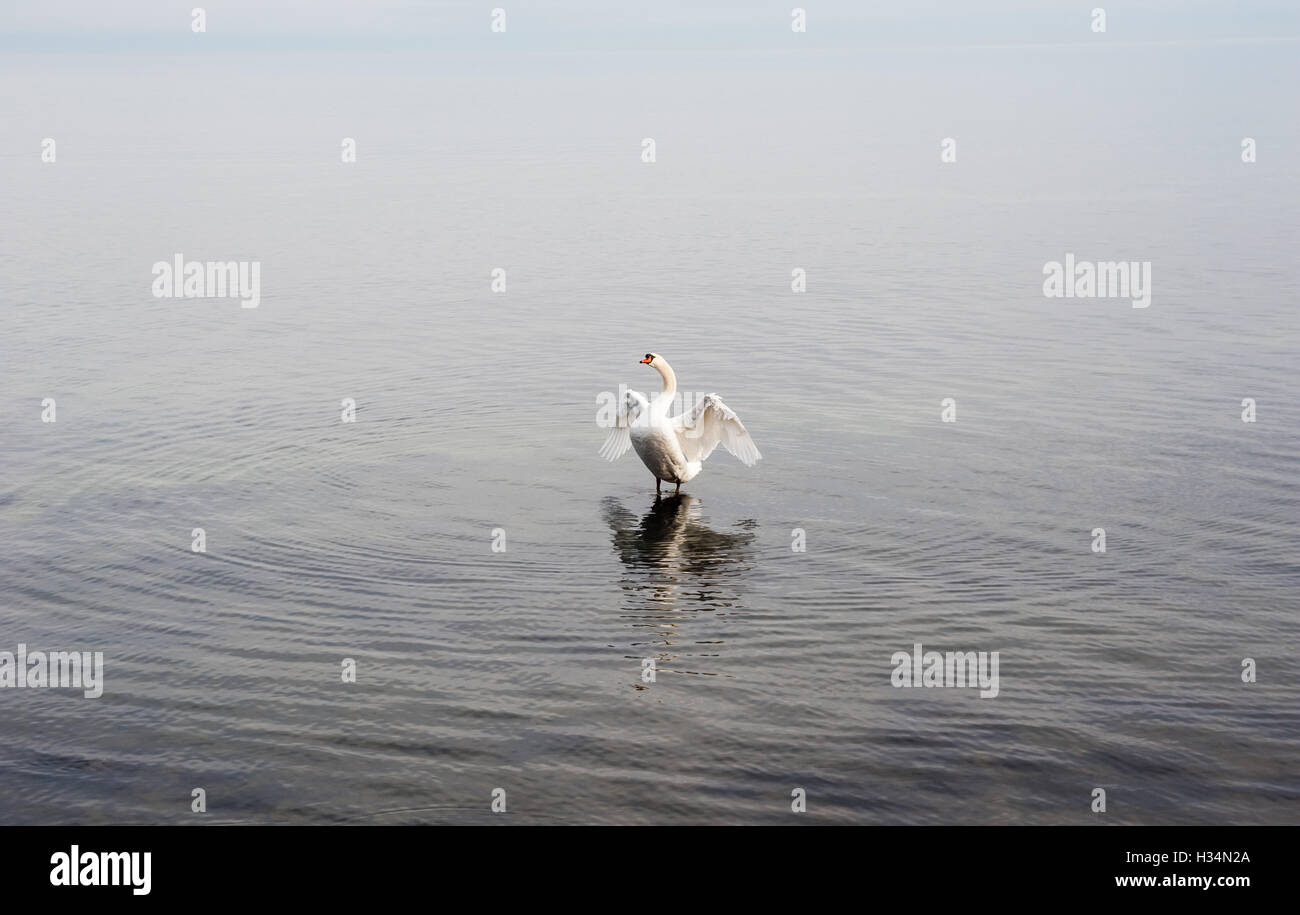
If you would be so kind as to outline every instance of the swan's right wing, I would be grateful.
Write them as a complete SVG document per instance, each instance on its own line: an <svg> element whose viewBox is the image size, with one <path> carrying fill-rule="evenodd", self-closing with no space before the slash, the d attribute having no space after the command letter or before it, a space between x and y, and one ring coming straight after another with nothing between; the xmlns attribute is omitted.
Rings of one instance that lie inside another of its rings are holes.
<svg viewBox="0 0 1300 915"><path fill-rule="evenodd" d="M607 460L612 461L623 455L631 446L631 426L643 412L644 396L628 391L619 407L615 423L598 453Z"/></svg>
<svg viewBox="0 0 1300 915"><path fill-rule="evenodd" d="M714 392L705 395L693 409L671 419L685 457L691 461L707 459L719 444L747 466L753 466L762 456L739 417Z"/></svg>

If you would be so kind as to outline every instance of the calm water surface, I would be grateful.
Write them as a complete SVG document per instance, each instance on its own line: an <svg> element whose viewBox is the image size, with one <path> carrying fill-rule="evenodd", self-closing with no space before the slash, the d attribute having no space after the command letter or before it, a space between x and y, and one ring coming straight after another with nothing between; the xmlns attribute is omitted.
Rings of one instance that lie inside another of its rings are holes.
<svg viewBox="0 0 1300 915"><path fill-rule="evenodd" d="M828 54L813 61L759 54L527 55L504 66L472 56L432 66L403 56L327 63L108 55L76 61L15 55L0 66L5 217L0 226L0 576L0 646L104 651L106 687L99 701L61 690L0 690L0 821L7 823L193 823L191 788L207 790L210 823L470 823L491 821L490 792L503 786L514 823L788 823L791 788L808 789L807 823L1093 823L1091 789L1107 788L1106 823L1300 822L1300 624L1300 454L1296 378L1300 347L1294 44L1084 50L984 49ZM766 459L750 470L719 450L680 498L660 498L636 456L601 462L595 397L623 383L654 392L658 376L636 361L649 349L670 358L684 391L717 391L744 419ZM1042 265L1065 255L1153 262L1153 304L1043 298ZM262 304L153 298L150 266L174 255L262 262ZM1000 651L1000 695L891 687L891 655L920 641L930 649ZM38 162L42 136L58 138L58 164ZM1259 162L1240 163L1240 137L1259 139ZM958 138L958 163L938 163L942 137ZM359 162L338 162L343 136L357 138ZM357 684L341 683L340 659L357 660ZM957 423L939 422L942 398L956 398ZM507 293L489 291L492 268L507 269ZM1242 398L1257 399L1258 423L1240 421ZM57 399L57 424L39 421L44 397ZM657 139L657 163L639 162L645 136ZM793 268L808 270L808 292L790 292ZM190 551L192 528L206 529L207 554ZM360 405L354 425L339 422L345 397ZM1258 661L1258 683L1240 682L1245 657ZM1107 553L1089 550L1094 527L1106 528Z"/></svg>

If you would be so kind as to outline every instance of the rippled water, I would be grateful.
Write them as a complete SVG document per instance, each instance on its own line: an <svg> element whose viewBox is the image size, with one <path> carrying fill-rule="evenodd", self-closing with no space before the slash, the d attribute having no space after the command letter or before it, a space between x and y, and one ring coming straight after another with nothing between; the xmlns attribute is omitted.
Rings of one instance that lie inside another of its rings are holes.
<svg viewBox="0 0 1300 915"><path fill-rule="evenodd" d="M1300 821L1298 334L1297 189L1294 44L1256 46L882 52L874 55L536 54L499 68L473 56L428 68L405 57L329 66L266 61L11 58L5 64L3 177L0 510L0 646L103 651L106 694L96 701L64 690L0 689L0 821L191 823L190 790L207 790L209 823L488 823L492 789L505 788L511 822L790 822L790 790L807 789L809 823L1231 823ZM671 359L684 391L718 391L746 422L766 459L751 471L719 450L679 498L656 498L652 478L631 453L611 466L597 458L596 396L621 384L657 391L647 349ZM1153 262L1153 304L1043 298L1042 265L1065 255ZM150 266L173 256L262 262L262 304L152 298ZM926 648L1000 652L1000 693L891 687L892 653ZM359 162L338 162L342 136L358 138ZM958 163L938 163L943 136L959 139ZM58 138L57 164L38 161L42 136ZM1105 819L1089 810L1093 787L1108 790ZM1257 164L1238 158L1245 135L1261 143ZM656 137L658 162L639 162L643 136ZM508 270L507 293L489 291L492 268ZM808 270L808 292L790 292L793 268ZM357 683L341 683L341 659L356 659ZM957 400L957 423L939 421L944 397ZM356 423L339 422L345 397L359 403ZM1241 422L1244 397L1258 401L1257 423ZM1093 528L1106 528L1106 554L1091 552ZM1258 683L1240 681L1246 657L1258 662ZM46 397L57 399L57 423L40 422ZM207 553L190 550L194 527L206 530Z"/></svg>

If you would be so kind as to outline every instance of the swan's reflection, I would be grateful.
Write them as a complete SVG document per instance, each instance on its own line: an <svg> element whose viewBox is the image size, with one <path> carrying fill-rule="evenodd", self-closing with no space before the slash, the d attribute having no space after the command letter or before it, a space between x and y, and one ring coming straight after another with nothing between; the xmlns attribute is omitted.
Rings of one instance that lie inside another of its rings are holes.
<svg viewBox="0 0 1300 915"><path fill-rule="evenodd" d="M613 533L613 547L626 568L622 579L624 617L645 636L632 643L640 658L655 657L658 672L708 674L697 668L700 660L716 656L723 641L717 631L719 621L687 617L691 612L714 611L719 618L733 612L740 605L743 580L752 558L756 521L740 521L735 532L718 532L699 521L699 499L683 494L656 498L648 512L640 519L613 498L604 499L603 514ZM690 625L692 638L687 639L682 627Z"/></svg>

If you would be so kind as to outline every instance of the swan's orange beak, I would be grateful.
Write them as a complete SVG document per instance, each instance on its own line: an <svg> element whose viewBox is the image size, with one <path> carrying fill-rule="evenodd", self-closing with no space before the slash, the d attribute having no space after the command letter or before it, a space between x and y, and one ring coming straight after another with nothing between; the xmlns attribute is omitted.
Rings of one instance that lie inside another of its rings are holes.
<svg viewBox="0 0 1300 915"><path fill-rule="evenodd" d="M653 360L649 357L647 357L640 360L641 365L642 364L648 364Z"/></svg>

